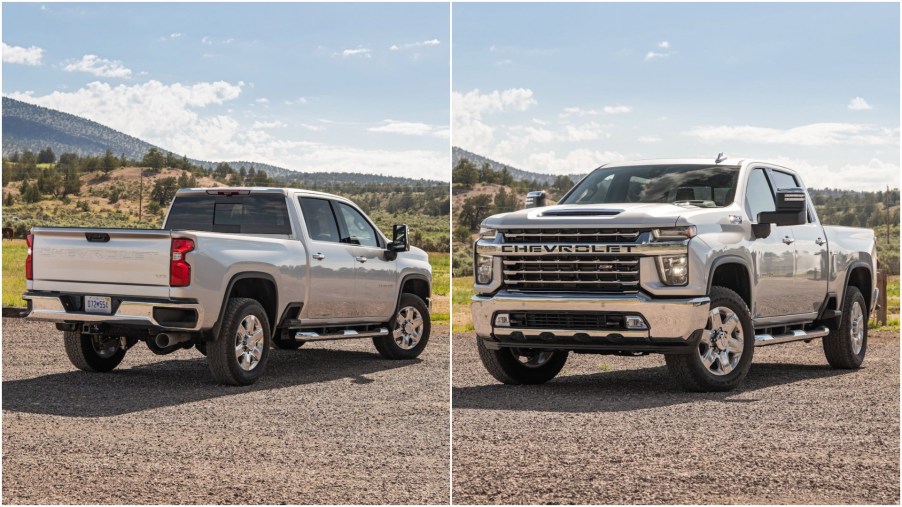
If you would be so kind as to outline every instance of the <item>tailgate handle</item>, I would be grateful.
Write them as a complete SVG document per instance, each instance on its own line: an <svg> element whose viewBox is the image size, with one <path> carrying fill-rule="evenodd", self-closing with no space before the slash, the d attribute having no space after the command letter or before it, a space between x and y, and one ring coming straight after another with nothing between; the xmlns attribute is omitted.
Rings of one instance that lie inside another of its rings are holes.
<svg viewBox="0 0 902 507"><path fill-rule="evenodd" d="M110 236L106 233L99 233L85 232L85 236L88 242L100 242L104 243L110 241Z"/></svg>

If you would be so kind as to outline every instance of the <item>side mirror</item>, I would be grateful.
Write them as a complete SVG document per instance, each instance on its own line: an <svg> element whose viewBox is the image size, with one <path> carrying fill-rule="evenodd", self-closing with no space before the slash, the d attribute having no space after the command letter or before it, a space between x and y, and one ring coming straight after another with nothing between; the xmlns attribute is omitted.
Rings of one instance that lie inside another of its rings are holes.
<svg viewBox="0 0 902 507"><path fill-rule="evenodd" d="M388 245L388 249L393 252L404 252L410 250L409 233L409 226L406 224L397 224L393 226L393 241Z"/></svg>
<svg viewBox="0 0 902 507"><path fill-rule="evenodd" d="M546 200L546 195L544 191L532 191L527 194L525 202L525 208L544 207Z"/></svg>
<svg viewBox="0 0 902 507"><path fill-rule="evenodd" d="M759 224L765 223L780 226L789 226L806 224L807 198L807 194L803 189L798 188L777 189L776 196L776 210L772 212L762 212L757 216Z"/></svg>

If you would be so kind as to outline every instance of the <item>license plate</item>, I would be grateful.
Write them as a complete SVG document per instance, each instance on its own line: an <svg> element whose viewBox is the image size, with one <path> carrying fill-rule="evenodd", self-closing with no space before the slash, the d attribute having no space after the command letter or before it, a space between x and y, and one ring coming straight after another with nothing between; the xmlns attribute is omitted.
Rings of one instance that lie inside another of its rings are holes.
<svg viewBox="0 0 902 507"><path fill-rule="evenodd" d="M84 301L85 312L91 313L110 314L111 312L111 297L95 296L85 296Z"/></svg>

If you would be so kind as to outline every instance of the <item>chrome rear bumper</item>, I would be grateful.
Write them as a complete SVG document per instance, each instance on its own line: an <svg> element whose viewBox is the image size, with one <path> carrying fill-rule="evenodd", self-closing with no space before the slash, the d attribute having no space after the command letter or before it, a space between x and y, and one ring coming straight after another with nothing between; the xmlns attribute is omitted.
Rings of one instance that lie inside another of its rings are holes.
<svg viewBox="0 0 902 507"><path fill-rule="evenodd" d="M637 342L652 345L659 343L687 343L696 331L706 327L711 299L706 296L678 299L654 299L642 294L618 296L588 295L584 293L514 293L502 291L491 297L474 295L471 306L473 321L477 337L497 342L543 343L558 349L566 343L568 348L597 348L598 340L607 340L615 349L618 343ZM494 320L497 313L530 312L609 312L641 315L647 324L647 329L599 330L571 329L535 329L495 325Z"/></svg>
<svg viewBox="0 0 902 507"><path fill-rule="evenodd" d="M28 320L59 322L89 322L152 327L156 328L189 331L199 331L203 321L203 307L198 304L121 300L114 314L101 314L67 310L59 296L39 295L26 293L23 297L29 304L29 310L25 316ZM168 309L195 311L197 317L192 325L184 326L158 322L154 315L154 309Z"/></svg>

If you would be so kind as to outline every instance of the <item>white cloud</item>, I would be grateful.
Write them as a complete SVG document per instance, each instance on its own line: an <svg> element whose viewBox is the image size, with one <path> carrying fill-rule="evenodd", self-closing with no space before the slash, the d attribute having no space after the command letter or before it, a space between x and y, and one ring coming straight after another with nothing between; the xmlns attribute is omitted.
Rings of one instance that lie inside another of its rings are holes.
<svg viewBox="0 0 902 507"><path fill-rule="evenodd" d="M255 129L269 129L285 127L288 125L278 120L273 121L255 121L252 128Z"/></svg>
<svg viewBox="0 0 902 507"><path fill-rule="evenodd" d="M654 136L640 136L637 140L642 143L656 143L661 141L660 137Z"/></svg>
<svg viewBox="0 0 902 507"><path fill-rule="evenodd" d="M269 99L267 98L261 97L261 98L254 99L256 103L265 104L269 103Z"/></svg>
<svg viewBox="0 0 902 507"><path fill-rule="evenodd" d="M225 39L221 42L224 44L230 44L234 42L236 40L233 38L227 38L229 39Z"/></svg>
<svg viewBox="0 0 902 507"><path fill-rule="evenodd" d="M91 54L83 56L80 60L73 60L68 62L63 68L64 71L71 72L83 72L92 74L101 77L119 78L126 79L130 78L132 74L132 70L124 66L121 61L115 60L110 60Z"/></svg>
<svg viewBox="0 0 902 507"><path fill-rule="evenodd" d="M616 152L585 149L577 149L560 155L554 150L532 153L523 161L523 165L514 164L515 167L527 168L534 171L553 174L577 174L586 173L606 163L623 161L636 158Z"/></svg>
<svg viewBox="0 0 902 507"><path fill-rule="evenodd" d="M703 126L694 128L683 133L703 141L716 143L725 141L766 144L782 144L800 146L854 145L893 145L899 143L899 128L878 127L871 125L840 123L815 123L787 129L749 126Z"/></svg>
<svg viewBox="0 0 902 507"><path fill-rule="evenodd" d="M34 66L41 65L44 51L42 48L35 46L26 47L12 46L2 43L2 63L20 64Z"/></svg>
<svg viewBox="0 0 902 507"><path fill-rule="evenodd" d="M205 45L212 45L213 43L213 41L212 37L208 36L204 36L201 40L201 43Z"/></svg>
<svg viewBox="0 0 902 507"><path fill-rule="evenodd" d="M667 41L662 41L657 44L658 48L665 49L669 49L670 47L670 43Z"/></svg>
<svg viewBox="0 0 902 507"><path fill-rule="evenodd" d="M418 136L433 135L444 138L447 134L447 129L430 125L425 123L397 121L389 119L384 121L381 125L366 129L371 132L384 133L389 133L405 135Z"/></svg>
<svg viewBox="0 0 902 507"><path fill-rule="evenodd" d="M414 150L362 149L354 146L334 145L274 137L267 130L268 124L256 124L249 128L228 115L204 114L204 107L224 104L239 98L245 84L220 81L189 84L164 84L153 80L143 84L113 86L95 81L74 92L55 92L41 96L28 93L9 93L12 98L82 116L177 153L204 160L250 160L303 171L359 172L447 180L450 161L448 150ZM319 126L304 126L309 130L320 130Z"/></svg>
<svg viewBox="0 0 902 507"><path fill-rule="evenodd" d="M298 97L297 99L293 99L285 100L285 104L288 105L303 105L307 103L307 99L304 97Z"/></svg>
<svg viewBox="0 0 902 507"><path fill-rule="evenodd" d="M170 38L173 39L182 37L183 34L179 32L175 32L170 34Z"/></svg>
<svg viewBox="0 0 902 507"><path fill-rule="evenodd" d="M856 97L851 100L847 106L849 110L857 111L864 110L870 110L874 108L862 97Z"/></svg>
<svg viewBox="0 0 902 507"><path fill-rule="evenodd" d="M900 168L896 163L883 161L876 158L865 161L842 164L834 163L822 164L812 163L807 160L783 156L777 156L766 159L776 164L796 170L809 188L833 188L863 191L885 190L887 185L898 189L899 181Z"/></svg>
<svg viewBox="0 0 902 507"><path fill-rule="evenodd" d="M367 48L359 47L358 48L346 49L339 54L343 57L347 57L362 56L367 58L371 58L372 49Z"/></svg>
<svg viewBox="0 0 902 507"><path fill-rule="evenodd" d="M651 51L647 52L644 59L647 61L664 58L668 56L668 54L667 53L663 53Z"/></svg>
<svg viewBox="0 0 902 507"><path fill-rule="evenodd" d="M670 42L666 41L661 41L655 46L662 51L648 51L644 58L645 61L649 61L657 59L662 59L667 57L672 54Z"/></svg>
<svg viewBox="0 0 902 507"><path fill-rule="evenodd" d="M623 105L617 105L613 106L603 106L603 112L607 114L621 114L630 112L632 110L631 107Z"/></svg>
<svg viewBox="0 0 902 507"><path fill-rule="evenodd" d="M428 40L418 42L399 44L394 44L388 49L395 51L427 46L436 46L440 44L440 41L437 39L432 39Z"/></svg>
<svg viewBox="0 0 902 507"><path fill-rule="evenodd" d="M533 96L532 90L525 88L513 88L500 91L496 90L489 93L482 93L477 89L464 93L452 92L452 123L454 131L454 144L478 151L483 151L492 144L494 129L483 122L483 115L508 111L525 111L537 103Z"/></svg>

